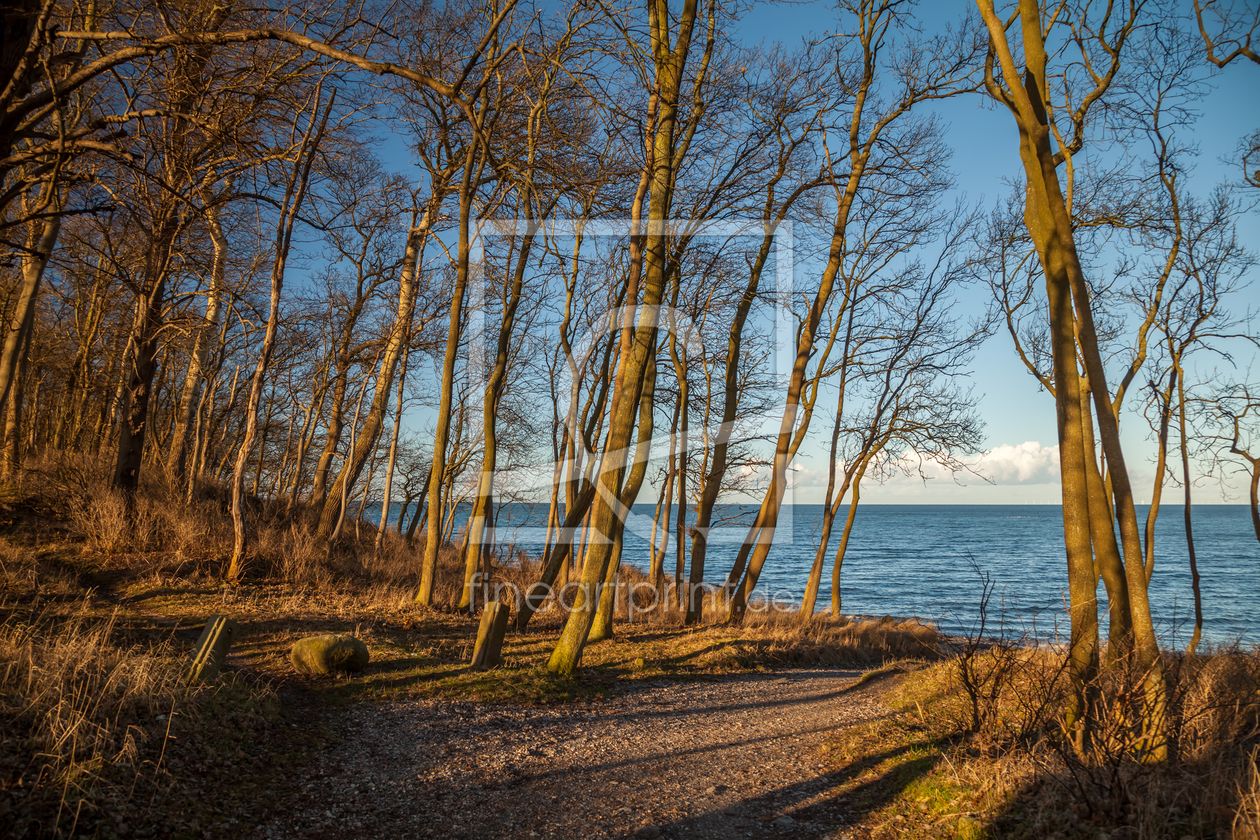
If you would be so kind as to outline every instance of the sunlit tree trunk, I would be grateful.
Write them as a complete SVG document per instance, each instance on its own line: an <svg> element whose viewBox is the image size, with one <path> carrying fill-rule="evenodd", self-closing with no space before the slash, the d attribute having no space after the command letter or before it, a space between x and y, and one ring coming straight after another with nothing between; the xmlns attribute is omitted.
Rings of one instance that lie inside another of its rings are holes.
<svg viewBox="0 0 1260 840"><path fill-rule="evenodd" d="M373 559L379 557L388 523L393 485L393 479L397 457L398 443L404 404L404 391L406 382L408 361L408 346L404 344L396 398L393 427L391 434L383 491L381 514L373 548ZM406 503L399 513L399 525L406 512Z"/></svg>
<svg viewBox="0 0 1260 840"><path fill-rule="evenodd" d="M429 230L430 214L426 211L420 223L416 225L416 215L412 216L399 275L399 292L394 321L381 354L373 398L364 420L363 428L357 431L355 440L322 508L317 529L318 536L327 539L343 516L343 499L348 496L347 490L355 484L377 443L393 389L393 384L411 329L419 277L419 264Z"/></svg>
<svg viewBox="0 0 1260 840"><path fill-rule="evenodd" d="M499 407L507 380L510 347L516 325L516 316L521 301L529 259L538 226L532 222L532 209L528 207L531 197L525 196L526 217L530 219L520 245L496 340L494 361L483 395L483 457L476 498L468 525L468 542L464 579L458 609L472 611L475 575L479 567L488 567L486 560L493 538L494 475L498 458L497 427Z"/></svg>
<svg viewBox="0 0 1260 840"><path fill-rule="evenodd" d="M429 490L426 541L421 570L421 582L414 601L425 606L433 604L438 554L442 541L442 481L446 476L456 363L464 316L464 305L468 281L471 240L470 229L474 186L480 159L475 143L470 145L465 158L459 200L459 209L456 278L451 294L447 340L441 375L439 403L435 424L433 458L433 473L437 480L431 482Z"/></svg>
<svg viewBox="0 0 1260 840"><path fill-rule="evenodd" d="M0 405L12 404L20 412L21 393L14 385L21 377L26 357L25 348L29 343L33 329L38 294L48 260L55 246L61 225L60 205L50 199L40 203L49 205L52 214L39 227L39 233L28 245L21 258L21 281L17 296L5 326L3 347L0 351ZM55 185L47 182L42 188L52 199Z"/></svg>
<svg viewBox="0 0 1260 840"><path fill-rule="evenodd" d="M842 611L841 571L854 524L860 500L860 491L861 483L870 460L876 453L863 458L852 480L850 502L840 541L833 563L831 586L830 610L833 618L841 618Z"/></svg>
<svg viewBox="0 0 1260 840"><path fill-rule="evenodd" d="M243 501L245 472L258 424L258 411L268 366L274 350L279 323L279 309L294 227L305 197L311 169L335 99L335 93L319 119L321 86L316 88L310 124L295 159L293 171L281 206L274 246L275 252L271 270L268 318L261 347L252 378L245 409L245 429L236 460L231 483L231 508L234 536L233 551L226 575L228 582L238 584L244 572L246 556L246 530Z"/></svg>
<svg viewBox="0 0 1260 840"><path fill-rule="evenodd" d="M1067 718L1080 752L1088 750L1097 667L1097 611L1089 530L1088 487L1084 455L1075 332L1093 393L1103 449L1113 490L1128 586L1138 670L1145 685L1145 758L1162 761L1167 755L1167 701L1162 668L1147 595L1147 587L1131 485L1120 444L1116 417L1109 397L1087 286L1076 250L1072 225L1059 181L1047 113L1048 69L1041 11L1036 0L1020 0L1018 25L1026 70L1020 73L1007 40L1007 29L988 0L977 0L990 40L992 55L1001 66L1004 83L999 86L989 65L985 85L993 97L1007 105L1020 132L1020 154L1027 182L1025 221L1041 262L1047 289L1059 435L1064 524L1071 606L1070 662L1075 693ZM1095 77L1097 84L1090 96L1097 97L1107 90L1118 66L1124 42L1133 25L1133 17L1112 29L1111 70Z"/></svg>
<svg viewBox="0 0 1260 840"><path fill-rule="evenodd" d="M662 229L651 229L670 218L674 168L674 134L678 118L679 93L697 15L697 0L685 0L676 20L677 38L671 46L670 19L673 14L662 2L650 2L648 11L653 63L656 71L655 108L649 106L652 150L648 164L652 172L646 236L637 226L638 200L634 206L636 221L632 239L644 238L642 259L643 305L637 308L639 273L633 254L622 328L618 368L611 403L611 415L597 482L598 490L592 511L592 527L595 537L587 546L575 602L546 667L554 673L569 674L577 668L597 609L599 587L606 575L618 518L625 516L625 507L635 500L622 497L624 471L646 375L656 348L657 329L667 276L667 240ZM708 11L709 37L697 78L703 80L712 48L716 6L711 0Z"/></svg>
<svg viewBox="0 0 1260 840"><path fill-rule="evenodd" d="M621 499L623 515L614 522L613 546L605 574L597 612L588 635L588 642L611 638L614 633L613 627L617 593L617 584L624 543L625 522L623 518L629 514L645 479L652 441L656 365L654 357L650 357L640 400L639 433L633 460Z"/></svg>
<svg viewBox="0 0 1260 840"><path fill-rule="evenodd" d="M180 486L187 481L187 465L194 413L200 401L201 389L205 379L204 369L212 341L218 331L228 255L228 240L222 225L220 204L206 211L206 220L213 246L213 253L210 276L210 287L207 291L203 323L196 330L185 379L178 402L176 420L168 460L173 480Z"/></svg>
<svg viewBox="0 0 1260 840"><path fill-rule="evenodd" d="M1089 405L1089 386L1087 378L1081 378L1079 394L1087 488L1087 505L1089 513L1090 533L1098 575L1102 578L1108 598L1109 622L1108 663L1123 662L1132 650L1133 640L1128 589L1124 566L1115 534L1114 518L1101 472L1098 465L1098 457Z"/></svg>

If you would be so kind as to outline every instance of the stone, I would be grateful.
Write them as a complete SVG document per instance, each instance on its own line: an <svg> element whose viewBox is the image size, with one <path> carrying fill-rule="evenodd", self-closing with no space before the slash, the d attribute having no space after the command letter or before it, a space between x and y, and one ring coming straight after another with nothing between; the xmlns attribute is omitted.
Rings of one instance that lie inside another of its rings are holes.
<svg viewBox="0 0 1260 840"><path fill-rule="evenodd" d="M301 639L294 643L290 655L290 661L298 672L315 675L329 675L335 672L355 672L363 670L369 662L370 655L365 643L349 634L326 634Z"/></svg>
<svg viewBox="0 0 1260 840"><path fill-rule="evenodd" d="M502 663L501 650L509 619L509 606L496 601L485 605L471 662L472 667L492 667Z"/></svg>
<svg viewBox="0 0 1260 840"><path fill-rule="evenodd" d="M211 615L205 625L192 654L188 675L189 682L207 682L213 680L222 668L229 650L238 630L238 623L221 615Z"/></svg>
<svg viewBox="0 0 1260 840"><path fill-rule="evenodd" d="M776 828L785 830L793 828L796 824L794 819L789 816L785 815L779 817L772 821L772 825Z"/></svg>

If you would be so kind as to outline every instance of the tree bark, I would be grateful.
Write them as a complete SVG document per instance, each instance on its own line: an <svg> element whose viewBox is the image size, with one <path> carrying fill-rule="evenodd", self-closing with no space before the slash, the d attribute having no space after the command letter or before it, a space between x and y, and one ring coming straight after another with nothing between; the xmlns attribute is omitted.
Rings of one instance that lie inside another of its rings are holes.
<svg viewBox="0 0 1260 840"><path fill-rule="evenodd" d="M279 320L279 308L294 226L304 200L316 150L323 136L336 96L335 91L320 120L319 110L322 87L317 85L310 124L295 159L293 170L280 211L275 240L275 253L271 270L268 318L263 340L253 374L245 409L245 431L239 448L231 483L231 509L234 533L233 553L226 574L227 579L232 585L238 584L245 570L247 539L243 502L245 473L258 425L258 410L267 369L274 350Z"/></svg>
<svg viewBox="0 0 1260 840"><path fill-rule="evenodd" d="M654 64L656 71L655 118L650 117L652 149L648 164L652 174L648 215L649 226L640 258L632 250L629 288L626 295L618 369L610 405L612 412L597 484L598 491L591 517L595 538L587 545L579 587L571 610L547 666L552 673L571 674L578 666L597 609L598 589L605 576L613 552L610 537L615 536L618 518L625 515L626 500L621 496L625 466L646 375L656 348L657 329L667 276L667 242L663 228L670 215L674 174L674 137L678 116L679 92L697 16L697 0L685 0L677 18L677 39L671 47L669 12L663 5L649 4L649 23ZM712 0L709 5L709 42L697 78L702 80L712 48L712 32L716 9ZM635 197L632 243L645 233L639 229L640 196ZM637 308L639 265L643 267L643 306Z"/></svg>
<svg viewBox="0 0 1260 840"><path fill-rule="evenodd" d="M176 420L168 461L174 483L182 486L187 480L187 463L194 411L199 403L210 342L218 329L224 287L228 249L228 241L221 222L221 204L207 210L206 219L213 247L210 288L207 293L204 319L197 329L183 386L178 403Z"/></svg>
<svg viewBox="0 0 1260 840"><path fill-rule="evenodd" d="M21 261L21 283L16 300L5 327L3 348L0 352L0 405L8 405L11 396L19 402L21 398L13 384L21 378L25 362L24 348L33 329L38 294L48 260L56 243L60 230L60 207L53 202L53 213L43 223L38 237L29 251L24 252ZM56 189L52 183L45 183L44 191Z"/></svg>
<svg viewBox="0 0 1260 840"><path fill-rule="evenodd" d="M381 515L373 549L373 559L378 558L383 545L384 537L387 527L391 501L393 478L396 463L397 451L404 401L404 390L406 382L409 347L404 346L396 398L394 422L390 442L383 492ZM406 510L406 503L400 511L398 521L400 526Z"/></svg>
<svg viewBox="0 0 1260 840"><path fill-rule="evenodd" d="M418 284L419 266L429 228L430 215L428 210L418 226L413 215L406 242L399 280L399 295L394 322L382 352L373 399L361 430L357 431L354 443L321 511L316 533L322 539L328 539L343 516L343 498L348 497L348 490L355 484L377 443L393 388L394 378L411 330Z"/></svg>

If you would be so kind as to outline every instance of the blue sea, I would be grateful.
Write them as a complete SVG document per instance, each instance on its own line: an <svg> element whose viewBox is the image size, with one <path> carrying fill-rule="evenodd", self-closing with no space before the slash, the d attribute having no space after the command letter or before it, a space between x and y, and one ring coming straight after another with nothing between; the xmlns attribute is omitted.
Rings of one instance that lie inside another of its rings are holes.
<svg viewBox="0 0 1260 840"><path fill-rule="evenodd" d="M978 621L982 577L994 585L986 633L1029 634L1045 639L1066 631L1066 569L1060 507L1048 505L871 505L860 506L841 574L842 607L845 614L915 616L935 621L947 632L969 631ZM1204 607L1204 637L1207 642L1260 644L1260 550L1246 505L1206 505L1193 507L1195 545ZM1183 647L1193 628L1193 601L1181 506L1162 506L1157 525L1155 569L1150 590L1152 609L1164 646ZM821 505L794 505L786 510L757 589L774 604L799 604L816 550L822 515ZM706 580L721 584L730 568L755 506L721 505L714 520L725 522L712 533L706 563ZM497 540L533 553L541 549L547 510L545 505L507 504L500 508ZM623 561L642 568L648 566L652 505L636 505L629 522ZM818 610L829 607L832 558L840 538L841 518L834 529L817 604ZM667 573L674 569L676 547L671 533ZM1139 521L1144 524L1147 508L1138 506ZM457 528L466 514L457 515Z"/></svg>

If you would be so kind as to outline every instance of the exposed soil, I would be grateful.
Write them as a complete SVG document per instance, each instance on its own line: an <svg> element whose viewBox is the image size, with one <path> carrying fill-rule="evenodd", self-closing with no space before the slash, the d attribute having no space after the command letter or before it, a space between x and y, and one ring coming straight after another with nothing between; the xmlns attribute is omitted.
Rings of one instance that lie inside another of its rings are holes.
<svg viewBox="0 0 1260 840"><path fill-rule="evenodd" d="M274 838L366 838L422 836L462 838L768 837L859 838L868 832L847 827L861 818L849 798L866 767L828 760L825 741L838 730L888 715L871 684L855 687L860 671L795 670L725 677L705 682L635 684L598 701L539 707L428 700L352 704L337 712L336 741L295 772L304 775L296 791L261 829Z"/></svg>

